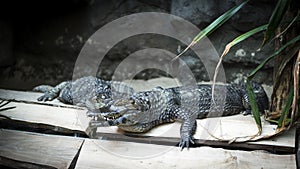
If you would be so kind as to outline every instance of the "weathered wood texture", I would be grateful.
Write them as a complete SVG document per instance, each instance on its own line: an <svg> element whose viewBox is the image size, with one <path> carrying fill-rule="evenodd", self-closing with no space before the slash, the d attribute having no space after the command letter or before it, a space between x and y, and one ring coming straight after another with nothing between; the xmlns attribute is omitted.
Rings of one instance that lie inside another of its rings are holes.
<svg viewBox="0 0 300 169"><path fill-rule="evenodd" d="M2 129L0 132L0 165L16 168L56 168L63 169L70 168L71 163L76 169L109 168L199 168L286 168L291 169L296 168L295 155L276 155L261 151L250 151L226 150L219 148L215 148L203 147L180 151L178 147L169 146L146 144L125 142L88 139L82 139L71 137L38 134L32 133L7 130Z"/></svg>
<svg viewBox="0 0 300 169"><path fill-rule="evenodd" d="M226 150L218 148L201 147L199 148L191 148L187 150L180 151L179 148L167 146L146 144L112 141L90 140L86 140L83 146L77 162L76 169L117 168L129 169L134 168L176 168L213 168L217 169L230 168L247 168L251 169L261 168L268 169L279 168L294 169L296 168L295 155L276 155L261 151L252 151Z"/></svg>
<svg viewBox="0 0 300 169"><path fill-rule="evenodd" d="M55 136L38 134L32 133L7 130L2 129L0 132L0 165L13 167L14 168L49 168L68 169L83 143L84 139L75 138L62 136Z"/></svg>
<svg viewBox="0 0 300 169"><path fill-rule="evenodd" d="M11 120L3 118L0 118L0 126L10 126L19 125L17 129L26 128L32 128L35 130L51 130L54 132L58 132L68 134L83 134L87 133L88 123L90 119L85 115L86 109L74 106L69 108L64 104L57 101L52 102L54 106L44 105L44 102L40 102L36 104L37 93L27 92L20 92L5 90L5 96L0 95L0 99L4 97L7 99L19 101L17 102L11 102L8 106L16 106L15 109L0 112L0 114L11 118ZM197 120L198 126L195 136L197 145L206 145L239 148L254 150L261 149L276 152L288 152L290 153L295 151L295 131L292 130L282 135L270 139L252 142L228 144L228 141L234 140L238 142L242 142L257 133L256 124L251 116L236 115L227 117ZM180 136L179 131L180 124L176 123L159 126L144 134L132 134L123 132L116 127L100 127L97 129L96 138L100 138L104 137L108 139L117 140L162 144L167 145L176 145L179 141ZM273 134L276 128L276 125L272 125L262 119L263 123L263 131L262 135L254 138L253 140ZM30 101L33 101L24 103L27 95Z"/></svg>
<svg viewBox="0 0 300 169"><path fill-rule="evenodd" d="M237 115L235 116L197 120L198 127L195 136L195 142L198 146L201 145L206 145L231 148L239 148L252 150L256 150L260 149L269 151L274 152L282 152L293 153L295 150L295 130L291 130L279 136L273 137L269 139L249 142L244 142L245 140L257 133L256 125L251 116L246 117L242 115ZM131 134L125 133L116 127L111 127L107 128L101 127L97 128L96 137L100 138L104 137L108 139L117 140L133 140L136 142L151 143L171 145L175 145L179 142L180 136L179 129L180 131L180 123L169 124L163 125L153 129L146 133L142 134ZM275 132L276 126L269 124L265 122L262 135L258 137L264 137L274 133ZM227 143L232 140L238 141L236 143L229 144ZM257 137L252 140L258 139Z"/></svg>
<svg viewBox="0 0 300 169"><path fill-rule="evenodd" d="M13 126L14 125L20 125L20 127L30 127L35 128L48 129L64 133L84 133L86 128L87 128L87 124L82 124L83 120L79 120L86 117L85 114L86 111L77 109L61 107L57 107L37 104L32 104L16 102L11 102L6 106L16 106L16 108L1 112L0 111L0 115L3 115L11 119L0 118L0 127L4 124Z"/></svg>
<svg viewBox="0 0 300 169"><path fill-rule="evenodd" d="M9 130L4 129L0 130L0 166L9 166L15 168L73 168L121 168L296 168L295 155L277 155L259 151L250 151L226 150L219 148L209 148L204 146L222 147L232 149L263 150L267 150L272 152L295 153L295 131L292 130L282 135L266 140L254 142L238 143L228 144L229 140L243 141L248 138L247 136L256 134L257 131L255 123L251 116L236 115L236 116L198 120L198 128L195 136L197 146L201 145L203 147L191 148L181 152L179 148L175 146L179 141L180 137L179 132L180 124L176 123L163 125L143 134L134 134L124 133L116 127L102 127L97 129L96 135L99 139L85 139L85 140L72 137L49 135ZM12 91L0 89L0 99L11 100L15 100L5 106L16 106L15 109L0 112L0 127L9 127L17 125L19 130L26 128L37 130L51 130L66 135L79 134L87 132L88 123L90 119L86 115L86 109L75 106L63 104L56 100L49 102L39 102L35 99L40 96L40 93ZM276 126L263 121L263 133L261 137L268 136L274 132ZM226 142L218 140L220 139L228 140ZM78 162L76 157L79 153ZM108 139L107 141L101 140L100 139ZM166 88L170 84L166 84Z"/></svg>
<svg viewBox="0 0 300 169"><path fill-rule="evenodd" d="M47 105L58 107L65 107L79 109L83 109L77 106L65 104L60 102L59 100L55 99L52 101L43 102L37 101L37 97L38 98L44 94L40 93L27 91L16 91L12 90L0 89L0 99L4 100L8 100L12 101L28 103L34 104Z"/></svg>

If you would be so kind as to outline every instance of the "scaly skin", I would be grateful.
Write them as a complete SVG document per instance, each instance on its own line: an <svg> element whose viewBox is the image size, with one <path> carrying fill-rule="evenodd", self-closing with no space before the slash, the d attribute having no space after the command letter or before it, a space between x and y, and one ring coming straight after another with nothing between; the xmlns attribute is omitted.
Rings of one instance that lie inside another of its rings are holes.
<svg viewBox="0 0 300 169"><path fill-rule="evenodd" d="M101 126L108 126L115 125L124 130L130 132L145 132L158 125L171 122L178 121L182 123L180 131L181 139L179 145L182 149L186 146L188 148L190 143L193 143L193 135L196 130L196 118L215 117L233 115L242 112L251 113L251 110L245 85L236 85L232 84L224 85L216 85L215 87L214 102L212 102L212 86L208 84L186 87L178 87L165 89L158 87L150 91L134 93L130 98L116 100L111 103L113 105L107 105L110 111L97 113L90 111L87 114L88 116L95 117L90 123L90 128L95 128ZM252 84L258 104L260 112L262 112L267 109L269 105L267 95L261 86L253 82Z"/></svg>
<svg viewBox="0 0 300 169"><path fill-rule="evenodd" d="M83 77L78 79L74 81L66 81L61 83L54 87L49 86L45 85L38 86L33 89L33 91L42 92L46 93L44 95L38 98L38 101L50 101L56 98L64 103L76 105L81 106L87 106L91 108L89 109L95 110L99 108L104 107L105 103L96 101L100 99L103 100L111 100L114 94L120 97L124 97L133 93L134 92L132 88L120 82L105 81L95 77L89 76L87 77ZM98 102L99 105L95 105Z"/></svg>

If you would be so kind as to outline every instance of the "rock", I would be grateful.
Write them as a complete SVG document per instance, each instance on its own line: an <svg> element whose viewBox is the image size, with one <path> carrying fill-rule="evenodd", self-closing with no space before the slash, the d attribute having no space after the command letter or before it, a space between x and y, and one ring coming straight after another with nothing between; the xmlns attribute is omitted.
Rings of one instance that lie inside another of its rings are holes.
<svg viewBox="0 0 300 169"><path fill-rule="evenodd" d="M204 24L207 23L211 23L219 14L218 3L214 0L182 0L178 1L174 0L172 1L171 10L171 14L178 16L190 21L191 22L196 25Z"/></svg>
<svg viewBox="0 0 300 169"><path fill-rule="evenodd" d="M116 0L106 1L84 0L73 0L69 1L47 0L40 2L30 0L20 3L18 8L13 2L9 5L3 5L11 11L20 11L12 16L3 15L0 19L0 77L5 80L0 83L0 87L17 89L22 81L22 89L29 89L41 82L54 84L59 81L72 78L75 67L74 66L80 51L85 42L93 44L102 42L90 42L89 38L93 33L104 25L122 16L142 12L163 12L179 16L193 23L202 29L227 10L242 2L242 0L219 1L215 0L155 0L151 1L143 0L122 1ZM250 2L225 24L213 33L209 37L218 53L222 53L226 44L242 33L267 22L276 2L269 0L255 0ZM182 43L169 37L151 34L129 37L117 44L108 52L100 66L97 75L104 79L111 79L118 65L129 55L137 51L148 48L157 48L164 49L176 54L186 46ZM272 44L260 52L256 52L262 40L262 34L258 34L233 47L224 60L223 65L225 69L226 77L229 81L235 81L242 75L246 75L274 50ZM193 52L189 51L181 58L188 65L198 81L209 80L209 77L202 62L198 60ZM158 70L148 69L136 74L135 78L147 79L160 76L171 76L165 72ZM268 63L264 70L257 77L258 81L270 83L272 79L270 75L272 68L272 63ZM81 74L86 74L90 70L83 70ZM97 55L97 52L91 52L91 55Z"/></svg>
<svg viewBox="0 0 300 169"><path fill-rule="evenodd" d="M267 23L276 4L269 0L260 1L257 0L249 2L236 14L226 23L210 35L209 38L221 56L226 45L238 36L254 28ZM268 56L272 53L274 48L271 44L267 46L261 51L257 53L257 50L262 42L263 37L262 33L251 37L232 48L223 61L226 72L227 78L231 81L235 79L234 74L239 74L248 75L244 72L250 72ZM242 0L215 1L201 0L195 1L184 0L180 1L172 1L171 13L180 16L197 25L203 28L213 21L219 16L233 7L243 2ZM265 66L267 71L260 74L258 79L263 82L266 81L271 83L272 77L267 74L272 66L272 61ZM236 69L237 64L243 67ZM202 70L200 74L204 74ZM196 61L194 65L197 65Z"/></svg>
<svg viewBox="0 0 300 169"><path fill-rule="evenodd" d="M11 24L4 21L0 22L0 67L3 67L12 66L15 61L15 59L13 55L13 33Z"/></svg>

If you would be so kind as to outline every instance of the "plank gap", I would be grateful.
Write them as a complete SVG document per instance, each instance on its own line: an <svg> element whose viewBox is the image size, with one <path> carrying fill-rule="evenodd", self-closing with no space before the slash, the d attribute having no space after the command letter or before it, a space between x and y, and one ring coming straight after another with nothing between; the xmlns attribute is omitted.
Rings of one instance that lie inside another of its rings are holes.
<svg viewBox="0 0 300 169"><path fill-rule="evenodd" d="M68 169L75 169L78 159L79 156L82 148L85 141L84 139L82 143L79 148L79 149L71 163Z"/></svg>
<svg viewBox="0 0 300 169"><path fill-rule="evenodd" d="M221 148L229 150L241 150L246 151L261 150L280 155L290 154L294 154L295 152L295 148L293 147L277 146L273 146L261 144L251 144L251 142L239 143L235 143L227 144L229 143L224 141L208 140L196 139L194 140L195 144L190 144L190 148L195 148L199 147L208 146L214 148ZM167 137L149 136L145 136L134 134L127 133L125 134L102 133L101 133L97 133L96 139L97 138L101 140L120 141L136 143L153 144L157 145L174 146L178 146L178 144L180 140L180 138L172 137Z"/></svg>
<svg viewBox="0 0 300 169"><path fill-rule="evenodd" d="M68 136L75 136L77 137L88 138L87 134L84 132L83 131L73 130L66 128L58 126L48 125L50 124L34 123L24 121L16 120L4 119L0 119L0 128L5 129L15 130L22 131L38 133L45 134L57 135Z"/></svg>
<svg viewBox="0 0 300 169"><path fill-rule="evenodd" d="M80 110L85 110L85 108L83 107L81 107L73 105L61 103L62 104L53 103L50 101L45 102L43 101L30 101L22 100L12 99L0 98L2 100L10 102L24 103L29 104L43 105L48 106L58 107L62 108L66 108Z"/></svg>

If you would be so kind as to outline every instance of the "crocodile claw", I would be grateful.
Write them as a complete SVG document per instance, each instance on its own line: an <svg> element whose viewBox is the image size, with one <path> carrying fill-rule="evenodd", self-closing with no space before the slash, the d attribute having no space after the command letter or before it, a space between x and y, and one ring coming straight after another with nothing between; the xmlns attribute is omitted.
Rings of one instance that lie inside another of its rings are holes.
<svg viewBox="0 0 300 169"><path fill-rule="evenodd" d="M93 128L102 127L114 126L115 124L113 120L92 120L89 122L89 126Z"/></svg>
<svg viewBox="0 0 300 169"><path fill-rule="evenodd" d="M181 151L186 147L188 150L189 148L190 143L194 144L194 140L193 142L194 138L192 137L187 137L189 136L182 138L179 144L179 147L181 147Z"/></svg>
<svg viewBox="0 0 300 169"><path fill-rule="evenodd" d="M49 93L45 93L45 94L41 96L36 100L41 101L51 101L56 98L56 94L51 93L53 94Z"/></svg>

